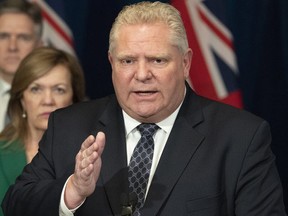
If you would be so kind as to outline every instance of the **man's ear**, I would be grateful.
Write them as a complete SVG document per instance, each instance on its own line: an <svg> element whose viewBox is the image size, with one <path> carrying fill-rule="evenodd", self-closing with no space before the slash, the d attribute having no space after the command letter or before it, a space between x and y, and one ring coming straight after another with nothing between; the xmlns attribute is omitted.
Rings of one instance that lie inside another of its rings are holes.
<svg viewBox="0 0 288 216"><path fill-rule="evenodd" d="M191 48L189 48L184 55L183 61L184 73L185 78L187 79L189 76L191 65L193 53Z"/></svg>
<svg viewBox="0 0 288 216"><path fill-rule="evenodd" d="M108 51L108 58L111 65L112 65L113 61L112 55L110 51Z"/></svg>

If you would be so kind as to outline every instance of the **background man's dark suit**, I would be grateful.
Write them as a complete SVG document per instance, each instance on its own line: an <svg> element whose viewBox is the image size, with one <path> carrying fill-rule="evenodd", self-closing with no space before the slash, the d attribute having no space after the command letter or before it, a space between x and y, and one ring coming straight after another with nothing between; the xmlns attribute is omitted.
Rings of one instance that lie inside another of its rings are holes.
<svg viewBox="0 0 288 216"><path fill-rule="evenodd" d="M282 190L269 145L271 139L268 125L265 121L246 112L202 98L194 94L191 90L187 89L186 97L180 110L156 171L142 212L144 216L160 215L164 216L187 215L216 216L233 215L250 216L254 215L260 216L285 215L282 203ZM126 193L128 189L125 132L121 110L114 96L93 102L86 102L58 111L51 116L48 130L40 144L40 152L18 180L22 181L8 196L15 194L14 199L30 200L30 206L23 202L23 206L13 205L20 216L24 211L28 215L58 215L60 196L63 186L69 175L73 173L75 157L84 139L90 134L96 134L99 130L106 133L106 146L102 156L103 163L99 180L95 191L78 210L76 215L119 215L121 211L121 194ZM25 196L26 190L34 190L33 195ZM264 210L256 206L260 205L268 207ZM41 164L41 171L34 166ZM40 177L42 182L35 184ZM11 211L9 215L18 215ZM13 209L6 209L8 212Z"/></svg>

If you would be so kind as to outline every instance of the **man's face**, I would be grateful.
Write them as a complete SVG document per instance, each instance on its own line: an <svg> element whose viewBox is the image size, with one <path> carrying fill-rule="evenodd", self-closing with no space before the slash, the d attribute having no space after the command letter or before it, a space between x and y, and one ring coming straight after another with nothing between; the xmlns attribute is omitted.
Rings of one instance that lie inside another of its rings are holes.
<svg viewBox="0 0 288 216"><path fill-rule="evenodd" d="M158 122L164 119L174 112L183 100L185 88L185 80L189 74L192 52L189 48L184 54L180 52L178 48L171 43L169 29L164 23L150 24L132 25L121 27L115 43L115 47L109 54L109 58L112 68L112 78L116 94L121 107L132 117L142 122Z"/></svg>
<svg viewBox="0 0 288 216"><path fill-rule="evenodd" d="M36 35L34 22L30 19L27 15L19 13L5 13L0 16L0 76L8 82L11 82L16 71L22 59L28 54L36 47L38 46L40 42L38 37Z"/></svg>

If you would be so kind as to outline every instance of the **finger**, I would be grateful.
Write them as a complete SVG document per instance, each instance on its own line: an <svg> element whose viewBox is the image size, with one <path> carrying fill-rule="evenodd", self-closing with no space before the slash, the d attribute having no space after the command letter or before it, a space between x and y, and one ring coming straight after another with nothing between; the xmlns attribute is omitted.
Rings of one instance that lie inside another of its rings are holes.
<svg viewBox="0 0 288 216"><path fill-rule="evenodd" d="M86 152L85 152L87 148L89 148L92 144L92 147L95 140L95 137L93 135L89 135L83 142L79 151L76 156L75 172L76 171L81 172L82 170L86 168L87 164L84 164L82 161L87 157Z"/></svg>
<svg viewBox="0 0 288 216"><path fill-rule="evenodd" d="M96 141L95 141L97 144L97 152L99 157L101 157L101 155L104 149L106 140L105 135L104 133L100 131L100 132L97 133L96 137Z"/></svg>
<svg viewBox="0 0 288 216"><path fill-rule="evenodd" d="M84 141L81 146L81 148L76 158L76 170L85 175L90 175L93 170L93 165L101 155L103 151L105 144L105 134L102 132L98 132L96 138L92 135L88 136Z"/></svg>
<svg viewBox="0 0 288 216"><path fill-rule="evenodd" d="M87 137L82 144L79 153L80 151L80 158L79 156L80 161L84 159L89 156L92 152L93 151L87 151L87 149L89 149L92 145L93 147L94 140L95 142L95 137L92 135L91 135Z"/></svg>
<svg viewBox="0 0 288 216"><path fill-rule="evenodd" d="M93 152L88 156L81 160L80 167L80 169L86 169L89 165L94 163L97 158L97 154L95 150L94 152Z"/></svg>
<svg viewBox="0 0 288 216"><path fill-rule="evenodd" d="M94 162L93 159L96 159L101 156L102 153L105 145L105 134L102 132L98 132L94 142L93 145L89 146L89 147L82 151L82 154L83 160L86 159L87 159L92 163ZM95 152L97 152L97 154L96 158L93 156L92 158L88 158Z"/></svg>
<svg viewBox="0 0 288 216"><path fill-rule="evenodd" d="M81 176L83 180L85 180L89 179L90 176L93 171L93 166L91 163L81 171Z"/></svg>
<svg viewBox="0 0 288 216"><path fill-rule="evenodd" d="M82 152L88 148L94 143L95 139L96 138L92 135L89 135L84 141L81 146L80 152L81 151Z"/></svg>

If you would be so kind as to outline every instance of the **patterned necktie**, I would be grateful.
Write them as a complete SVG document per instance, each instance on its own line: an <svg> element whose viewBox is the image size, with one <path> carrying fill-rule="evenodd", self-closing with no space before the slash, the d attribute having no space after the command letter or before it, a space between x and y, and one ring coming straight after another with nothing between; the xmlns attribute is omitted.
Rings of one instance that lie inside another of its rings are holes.
<svg viewBox="0 0 288 216"><path fill-rule="evenodd" d="M128 173L129 187L130 193L136 194L137 198L137 202L133 216L140 216L139 210L144 204L145 197L149 176L152 163L154 147L154 143L153 136L159 128L156 124L143 123L137 127L137 128L141 134L141 137L136 146L134 150L130 160Z"/></svg>

